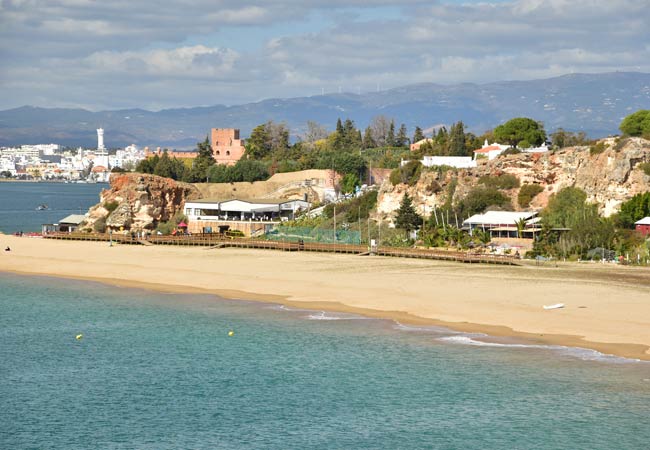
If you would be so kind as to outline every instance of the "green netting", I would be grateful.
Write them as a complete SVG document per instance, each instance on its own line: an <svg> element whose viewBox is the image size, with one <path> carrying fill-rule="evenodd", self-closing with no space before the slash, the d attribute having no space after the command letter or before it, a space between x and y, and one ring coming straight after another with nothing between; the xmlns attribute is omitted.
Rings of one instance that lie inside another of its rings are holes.
<svg viewBox="0 0 650 450"><path fill-rule="evenodd" d="M331 243L350 244L360 244L361 240L361 236L358 231L336 230L336 237L333 229L326 229L303 227L293 227L277 226L265 235L267 239L275 241L284 241L297 242L301 240L305 242Z"/></svg>

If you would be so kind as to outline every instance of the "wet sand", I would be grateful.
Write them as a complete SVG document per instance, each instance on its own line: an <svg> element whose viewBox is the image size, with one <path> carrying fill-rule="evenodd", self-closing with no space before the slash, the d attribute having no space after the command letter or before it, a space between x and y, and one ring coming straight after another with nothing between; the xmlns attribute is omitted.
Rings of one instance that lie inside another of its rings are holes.
<svg viewBox="0 0 650 450"><path fill-rule="evenodd" d="M512 336L539 343L587 348L624 357L650 360L650 269L612 265L567 263L508 267L379 257L235 249L214 249L187 247L109 245L102 242L61 241L0 235L0 248L11 247L12 251L0 253L0 271L92 280L118 285L174 292L213 293L222 297L270 302L318 310L349 312L396 320L402 323L439 325L462 331L480 332L495 336ZM544 310L543 305L565 303L564 309Z"/></svg>

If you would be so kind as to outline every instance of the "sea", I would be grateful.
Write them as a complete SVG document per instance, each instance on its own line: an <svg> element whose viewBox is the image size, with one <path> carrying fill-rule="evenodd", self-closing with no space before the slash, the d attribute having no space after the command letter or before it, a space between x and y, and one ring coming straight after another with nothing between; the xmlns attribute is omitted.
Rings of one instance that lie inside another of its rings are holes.
<svg viewBox="0 0 650 450"><path fill-rule="evenodd" d="M212 295L172 294L81 281L0 273L0 449L650 449L650 363L603 354L586 349L536 345L518 340L455 332L441 327L414 326L349 314L292 308L275 304L223 299ZM96 202L100 186L86 185L0 183L0 228L4 231L39 229L42 218L52 221ZM58 214L33 209L45 202Z"/></svg>
<svg viewBox="0 0 650 450"><path fill-rule="evenodd" d="M108 188L109 184L97 183L90 183L86 184L78 183L44 182L0 182L0 232L7 234L23 231L23 233L40 232L42 224L51 223L57 223L62 219L71 214L85 214L91 206L99 203L99 195L102 189ZM45 205L48 209L38 210L40 205Z"/></svg>

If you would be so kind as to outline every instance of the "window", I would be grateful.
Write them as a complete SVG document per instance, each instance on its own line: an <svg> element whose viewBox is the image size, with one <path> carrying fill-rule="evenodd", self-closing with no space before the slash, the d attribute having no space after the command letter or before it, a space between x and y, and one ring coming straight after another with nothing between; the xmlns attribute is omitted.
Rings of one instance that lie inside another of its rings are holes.
<svg viewBox="0 0 650 450"><path fill-rule="evenodd" d="M226 155L229 156L230 156L230 151L226 151Z"/></svg>

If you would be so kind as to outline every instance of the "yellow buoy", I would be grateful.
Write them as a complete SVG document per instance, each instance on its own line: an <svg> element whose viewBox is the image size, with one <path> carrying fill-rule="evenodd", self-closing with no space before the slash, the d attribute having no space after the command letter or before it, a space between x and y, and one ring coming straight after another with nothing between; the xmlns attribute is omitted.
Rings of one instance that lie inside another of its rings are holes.
<svg viewBox="0 0 650 450"><path fill-rule="evenodd" d="M83 338L83 334L79 334L75 336L76 340L81 340Z"/></svg>
<svg viewBox="0 0 650 450"><path fill-rule="evenodd" d="M228 336L234 336L234 330L233 332L232 330L228 332Z"/></svg>

